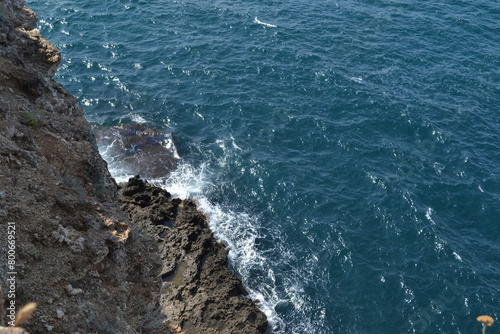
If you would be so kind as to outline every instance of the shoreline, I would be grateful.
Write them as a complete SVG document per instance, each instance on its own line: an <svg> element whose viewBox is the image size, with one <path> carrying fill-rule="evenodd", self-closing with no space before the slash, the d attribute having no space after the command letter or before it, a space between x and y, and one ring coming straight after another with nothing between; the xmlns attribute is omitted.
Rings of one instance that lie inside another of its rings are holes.
<svg viewBox="0 0 500 334"><path fill-rule="evenodd" d="M39 305L29 321L22 325L29 333L235 333L264 333L267 329L267 320L234 273L227 267L227 248L215 239L204 218L191 200L172 199L167 192L134 178L119 190L98 150L91 128L75 98L52 78L62 60L59 51L35 30L37 15L27 8L22 0L9 0L0 4L0 239L9 241L9 226L15 226L15 250L13 267L9 267L7 242L1 241L0 251L4 260L0 264L3 279L1 283L7 303L14 301L17 309L30 301ZM7 273L16 273L14 284L7 285ZM12 285L16 288L13 296L8 293Z"/></svg>

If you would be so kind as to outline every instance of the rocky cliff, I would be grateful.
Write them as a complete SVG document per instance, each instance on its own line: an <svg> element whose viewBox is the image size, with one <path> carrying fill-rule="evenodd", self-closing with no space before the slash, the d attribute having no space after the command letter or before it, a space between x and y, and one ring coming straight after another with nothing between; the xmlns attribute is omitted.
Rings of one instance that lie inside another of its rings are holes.
<svg viewBox="0 0 500 334"><path fill-rule="evenodd" d="M11 320L9 306L15 303L16 309L31 301L38 302L38 308L24 327L31 333L261 333L267 329L267 321L233 273L227 269L227 250L214 239L202 214L198 212L194 203L172 198L166 191L152 186L137 178L122 186L118 198L118 189L98 151L91 129L74 97L52 78L62 60L59 51L42 37L35 28L37 17L21 0L0 0L0 275L5 299L3 306L8 315L0 320L5 323Z"/></svg>

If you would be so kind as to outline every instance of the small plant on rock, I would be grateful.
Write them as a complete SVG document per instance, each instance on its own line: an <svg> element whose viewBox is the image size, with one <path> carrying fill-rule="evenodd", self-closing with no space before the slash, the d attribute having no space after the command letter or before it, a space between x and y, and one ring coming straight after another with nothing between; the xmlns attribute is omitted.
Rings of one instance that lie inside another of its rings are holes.
<svg viewBox="0 0 500 334"><path fill-rule="evenodd" d="M23 118L23 123L29 126L34 129L38 128L39 126L39 122L37 117L32 113L27 112L22 116Z"/></svg>

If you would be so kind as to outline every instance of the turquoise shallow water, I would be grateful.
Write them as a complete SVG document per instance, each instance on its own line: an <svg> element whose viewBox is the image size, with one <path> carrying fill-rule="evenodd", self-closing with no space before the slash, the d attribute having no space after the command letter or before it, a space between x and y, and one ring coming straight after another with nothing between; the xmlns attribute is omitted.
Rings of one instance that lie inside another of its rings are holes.
<svg viewBox="0 0 500 334"><path fill-rule="evenodd" d="M231 247L231 264L271 319L273 333L481 333L475 318L481 314L500 316L500 116L500 3L491 0L442 2L289 0L251 1L168 1L110 0L106 1L32 0L27 2L39 15L42 34L60 48L65 59L56 77L79 99L91 123L102 126L146 121L171 133L182 162L169 179L157 181L179 196L193 196L209 217L218 237Z"/></svg>

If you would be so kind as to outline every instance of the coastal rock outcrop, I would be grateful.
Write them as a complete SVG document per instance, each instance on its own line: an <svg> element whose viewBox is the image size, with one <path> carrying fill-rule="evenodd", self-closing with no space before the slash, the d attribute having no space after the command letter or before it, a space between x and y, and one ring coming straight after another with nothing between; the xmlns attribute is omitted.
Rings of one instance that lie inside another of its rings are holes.
<svg viewBox="0 0 500 334"><path fill-rule="evenodd" d="M267 328L266 316L258 309L239 279L228 267L227 248L216 240L208 226L206 217L198 210L196 204L191 200L183 200L172 198L168 192L144 181L137 176L121 186L119 193L123 211L129 212L130 221L146 229L151 237L156 238L156 243L163 265L160 275L161 279L161 307L175 326L182 328L185 333L227 334L234 333L263 333Z"/></svg>
<svg viewBox="0 0 500 334"><path fill-rule="evenodd" d="M6 301L2 303L7 313L0 321L0 326L10 321L12 313L8 308L14 302L16 310L29 302L38 302L38 308L24 327L29 333L211 333L220 328L228 333L238 327L233 333L262 333L265 329L265 318L250 299L240 296L246 293L238 279L226 268L225 248L216 242L192 202L172 199L159 189L150 190L150 195L134 190L130 184L121 188L122 204L130 213L121 210L117 192L118 188L98 150L92 130L75 98L52 78L61 61L60 52L34 29L37 17L21 0L0 0L0 282ZM155 197L162 195L168 203Z"/></svg>

